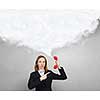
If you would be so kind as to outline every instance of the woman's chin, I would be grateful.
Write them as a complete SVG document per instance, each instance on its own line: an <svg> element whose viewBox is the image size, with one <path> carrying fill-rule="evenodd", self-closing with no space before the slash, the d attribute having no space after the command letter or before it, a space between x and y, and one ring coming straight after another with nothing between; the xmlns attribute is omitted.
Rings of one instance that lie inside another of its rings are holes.
<svg viewBox="0 0 100 100"><path fill-rule="evenodd" d="M43 70L44 70L44 67L41 67L38 69Z"/></svg>

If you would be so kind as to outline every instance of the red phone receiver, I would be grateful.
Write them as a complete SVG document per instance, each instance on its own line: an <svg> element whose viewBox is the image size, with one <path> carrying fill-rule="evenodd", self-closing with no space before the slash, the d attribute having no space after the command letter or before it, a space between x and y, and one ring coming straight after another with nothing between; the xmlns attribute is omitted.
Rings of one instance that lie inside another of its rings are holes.
<svg viewBox="0 0 100 100"><path fill-rule="evenodd" d="M57 56L53 56L54 60L58 60L58 57Z"/></svg>
<svg viewBox="0 0 100 100"><path fill-rule="evenodd" d="M57 56L53 56L54 60L56 60L57 62L58 58ZM56 66L55 64L53 68L55 69L59 68L58 67L57 63Z"/></svg>

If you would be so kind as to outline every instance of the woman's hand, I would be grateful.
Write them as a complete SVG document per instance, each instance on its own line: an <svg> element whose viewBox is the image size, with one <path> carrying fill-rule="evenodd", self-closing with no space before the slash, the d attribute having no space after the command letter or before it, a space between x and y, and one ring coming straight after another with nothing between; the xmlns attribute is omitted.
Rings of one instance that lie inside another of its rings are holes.
<svg viewBox="0 0 100 100"><path fill-rule="evenodd" d="M60 65L58 60L55 60L55 67L56 65L58 69L59 68L60 70Z"/></svg>
<svg viewBox="0 0 100 100"><path fill-rule="evenodd" d="M40 79L41 81L46 79L48 74L51 72L47 72L47 73L40 77Z"/></svg>

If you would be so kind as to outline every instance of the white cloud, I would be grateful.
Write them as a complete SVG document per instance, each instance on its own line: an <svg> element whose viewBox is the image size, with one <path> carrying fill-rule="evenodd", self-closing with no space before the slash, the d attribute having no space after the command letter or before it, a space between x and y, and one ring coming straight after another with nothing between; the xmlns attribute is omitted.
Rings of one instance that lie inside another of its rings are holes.
<svg viewBox="0 0 100 100"><path fill-rule="evenodd" d="M18 42L17 46L21 46L23 45L38 51L46 53L47 55L51 55L52 50L56 48L58 48L77 42L82 35L87 36L92 33L94 33L94 32L98 25L98 19L100 15L100 13L99 11L89 10L62 10L56 11L58 10L44 11L31 11L33 10L25 11L13 11L7 10L9 11L1 11L0 14L0 37L2 37L4 41L5 40L9 40L11 44L12 43Z"/></svg>

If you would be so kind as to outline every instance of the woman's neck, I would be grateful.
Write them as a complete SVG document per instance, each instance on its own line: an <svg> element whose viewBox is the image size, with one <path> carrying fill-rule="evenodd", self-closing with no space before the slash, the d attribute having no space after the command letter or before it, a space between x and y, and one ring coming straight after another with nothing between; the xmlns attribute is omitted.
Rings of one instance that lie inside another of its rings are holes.
<svg viewBox="0 0 100 100"><path fill-rule="evenodd" d="M43 69L38 69L43 71L45 70Z"/></svg>

